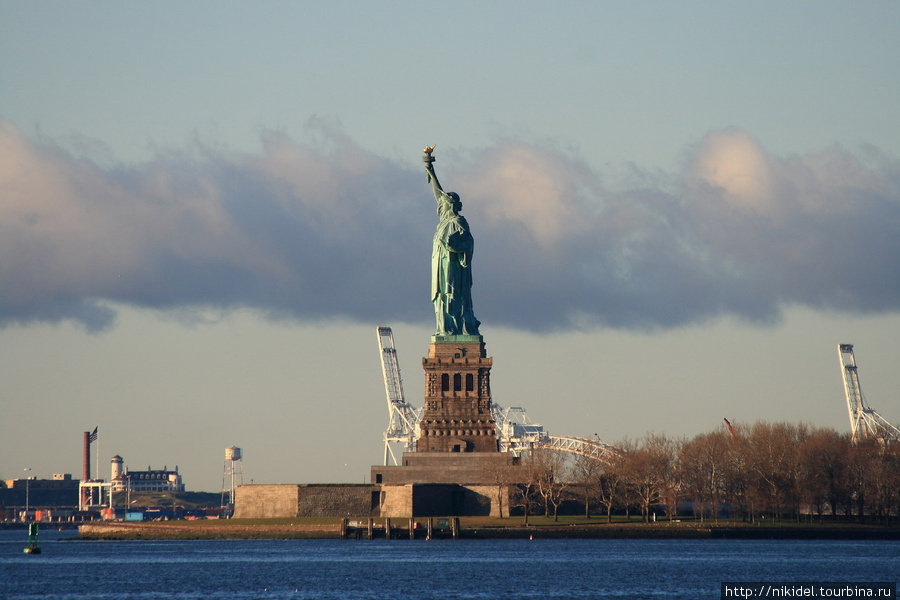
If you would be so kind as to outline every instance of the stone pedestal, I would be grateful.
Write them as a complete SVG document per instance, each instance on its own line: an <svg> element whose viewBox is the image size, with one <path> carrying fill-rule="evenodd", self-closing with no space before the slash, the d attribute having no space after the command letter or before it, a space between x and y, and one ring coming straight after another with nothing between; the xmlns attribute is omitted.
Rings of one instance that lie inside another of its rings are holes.
<svg viewBox="0 0 900 600"><path fill-rule="evenodd" d="M487 357L482 336L444 336L434 335L429 348L428 357L422 359L425 373L425 407L420 425L421 433L416 446L416 452L435 453L499 452L495 422L491 417L490 374L492 358Z"/></svg>
<svg viewBox="0 0 900 600"><path fill-rule="evenodd" d="M511 454L500 452L495 423L491 415L490 373L493 359L487 356L483 339L480 335L434 335L431 340L427 357L423 358L425 377L425 405L415 452L404 452L400 466L372 466L371 480L381 491L383 500L379 506L383 516L508 516L511 496L519 478L519 459Z"/></svg>

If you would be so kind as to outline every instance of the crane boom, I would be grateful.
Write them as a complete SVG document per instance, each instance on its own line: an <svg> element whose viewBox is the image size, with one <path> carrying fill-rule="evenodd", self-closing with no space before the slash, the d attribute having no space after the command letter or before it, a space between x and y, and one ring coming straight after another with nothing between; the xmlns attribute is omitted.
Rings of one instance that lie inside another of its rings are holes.
<svg viewBox="0 0 900 600"><path fill-rule="evenodd" d="M900 430L867 405L861 390L856 362L852 344L839 344L838 348L842 369L844 388L851 428L852 441L855 442L872 437L882 440L900 440Z"/></svg>

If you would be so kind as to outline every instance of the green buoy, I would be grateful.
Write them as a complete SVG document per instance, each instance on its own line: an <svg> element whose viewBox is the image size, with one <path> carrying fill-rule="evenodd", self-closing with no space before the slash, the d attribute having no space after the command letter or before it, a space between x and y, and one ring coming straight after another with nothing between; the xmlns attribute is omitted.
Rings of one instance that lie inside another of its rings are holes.
<svg viewBox="0 0 900 600"><path fill-rule="evenodd" d="M38 532L39 526L37 522L28 524L28 546L22 551L26 554L40 554L41 550L38 544Z"/></svg>

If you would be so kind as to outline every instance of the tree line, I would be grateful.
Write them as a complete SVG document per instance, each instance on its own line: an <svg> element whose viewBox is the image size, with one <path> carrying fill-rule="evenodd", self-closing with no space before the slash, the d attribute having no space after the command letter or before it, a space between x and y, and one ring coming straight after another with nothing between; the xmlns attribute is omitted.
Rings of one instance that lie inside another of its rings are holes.
<svg viewBox="0 0 900 600"><path fill-rule="evenodd" d="M766 518L778 521L833 517L887 523L900 514L900 444L871 439L852 443L849 434L803 424L759 422L703 433L690 438L674 438L652 432L637 440L625 440L616 445L623 451L610 457L605 462L537 447L524 456L515 476L517 492L513 501L526 516L536 514L557 515L562 504L581 503L585 515L604 514L609 522L613 513L640 514L646 522L658 517L672 519L686 510L703 521L729 516L752 522Z"/></svg>

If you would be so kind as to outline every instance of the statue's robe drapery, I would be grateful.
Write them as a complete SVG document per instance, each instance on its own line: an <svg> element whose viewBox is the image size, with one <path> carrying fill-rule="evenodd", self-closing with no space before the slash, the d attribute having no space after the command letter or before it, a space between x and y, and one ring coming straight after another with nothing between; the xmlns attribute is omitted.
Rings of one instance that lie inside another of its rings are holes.
<svg viewBox="0 0 900 600"><path fill-rule="evenodd" d="M474 316L471 294L472 279L471 266L474 242L466 219L454 212L452 199L448 198L438 202L438 213L441 219L434 234L432 262L432 300L435 306L437 334L446 335L479 335L478 330L480 323Z"/></svg>

